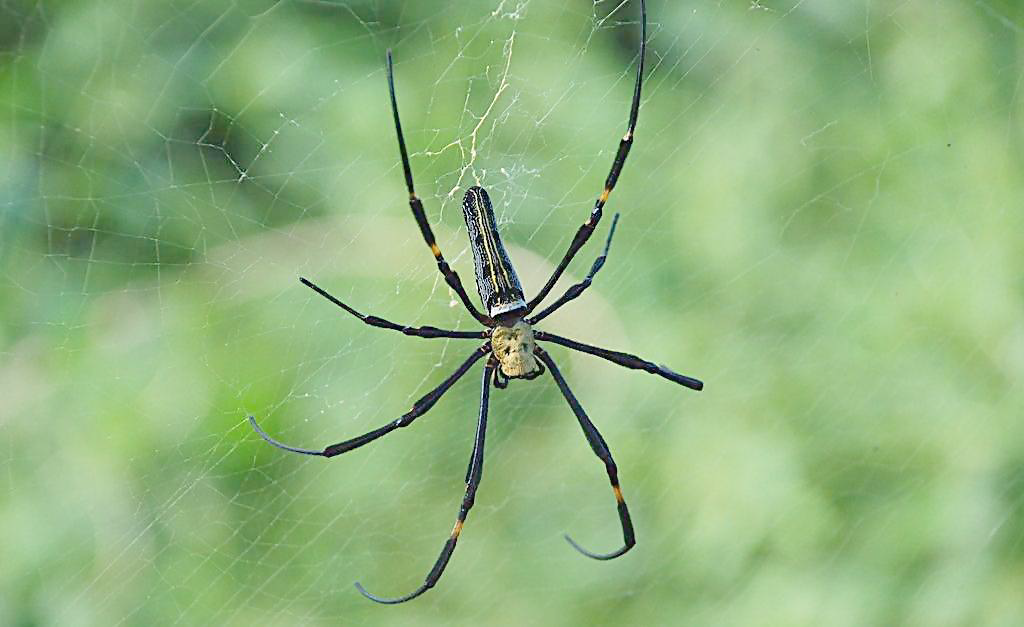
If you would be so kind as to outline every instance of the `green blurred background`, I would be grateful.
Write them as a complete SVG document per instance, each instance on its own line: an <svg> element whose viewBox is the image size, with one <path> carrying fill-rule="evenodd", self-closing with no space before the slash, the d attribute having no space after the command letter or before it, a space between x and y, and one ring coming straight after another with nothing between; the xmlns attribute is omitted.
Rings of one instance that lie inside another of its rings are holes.
<svg viewBox="0 0 1024 627"><path fill-rule="evenodd" d="M1024 621L1024 217L1024 9L1016 1L650 0L649 70L635 148L608 209L623 214L608 263L589 293L545 322L543 328L647 357L707 381L702 394L555 347L551 350L615 453L640 540L634 552L607 564L580 558L560 538L565 529L596 551L617 547L619 532L606 477L549 377L494 393L484 483L458 549L439 587L411 604L385 609L358 596L353 580L385 596L404 594L422 582L451 527L462 493L479 391L478 375L469 375L413 428L331 461L286 454L259 441L244 420L250 412L285 442L319 447L387 423L456 367L472 347L463 340L420 340L362 326L297 283L307 275L360 309L405 323L475 328L440 278L408 212L385 90L384 50L394 47L399 98L418 185L447 256L471 286L472 269L459 202L466 187L479 182L489 188L505 239L529 293L538 288L593 204L625 124L639 35L637 2L544 0L264 2L14 2L0 4L0 621L5 625L395 624L1018 625ZM607 220L568 273L582 277L606 235Z"/></svg>

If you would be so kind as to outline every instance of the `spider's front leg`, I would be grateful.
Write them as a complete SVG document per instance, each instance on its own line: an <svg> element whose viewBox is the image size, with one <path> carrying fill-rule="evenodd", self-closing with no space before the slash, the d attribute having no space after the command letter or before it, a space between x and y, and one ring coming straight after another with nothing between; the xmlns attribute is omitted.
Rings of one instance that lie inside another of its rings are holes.
<svg viewBox="0 0 1024 627"><path fill-rule="evenodd" d="M489 388L493 370L498 366L491 358L483 372L481 397L475 441L467 474L465 492L455 524L436 561L422 585L410 594L396 598L385 598L370 594L358 581L355 585L359 592L371 600L385 604L398 604L414 599L436 585L443 573L453 553L469 512L475 503L475 496L482 477L485 438L489 403Z"/></svg>
<svg viewBox="0 0 1024 627"><path fill-rule="evenodd" d="M584 555L599 560L607 560L622 556L636 544L632 521L619 484L616 464L605 441L576 398L555 363L547 353L538 347L536 351L538 356L548 367L558 387L574 413L593 451L604 464L617 502L617 508L623 535L623 547L606 554L593 553L583 548L566 534L565 539L578 551Z"/></svg>
<svg viewBox="0 0 1024 627"><path fill-rule="evenodd" d="M441 397L457 381L479 360L492 351L489 342L479 348L451 375L435 388L415 402L411 410L397 419L379 428L354 438L328 446L321 450L296 447L279 442L266 433L258 424L253 416L248 417L250 424L260 437L275 447L292 452L314 456L333 457L367 444L397 429L411 425L416 419L429 411Z"/></svg>

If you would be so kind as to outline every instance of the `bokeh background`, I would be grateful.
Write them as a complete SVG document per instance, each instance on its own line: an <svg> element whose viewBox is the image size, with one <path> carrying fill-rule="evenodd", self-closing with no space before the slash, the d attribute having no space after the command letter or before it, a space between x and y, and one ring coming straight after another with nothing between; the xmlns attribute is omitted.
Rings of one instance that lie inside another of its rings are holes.
<svg viewBox="0 0 1024 627"><path fill-rule="evenodd" d="M580 558L560 538L565 529L596 551L617 547L620 534L606 477L549 377L493 394L484 483L458 549L439 587L411 604L385 609L357 595L354 580L381 595L401 595L419 585L452 527L472 441L480 377L470 374L414 427L332 461L287 454L260 442L244 420L250 412L285 442L320 447L389 422L446 375L472 350L468 341L415 339L363 326L297 283L307 275L363 311L412 324L475 328L437 273L407 208L385 89L384 50L394 47L399 96L418 186L445 253L471 287L472 267L459 205L464 189L479 182L490 189L505 239L529 292L541 284L593 204L624 128L639 40L638 4L613 0L342 0L323 2L6 1L0 7L0 623L7 625L401 624L1018 625L1024 618L1024 175L1023 7L1013 0L873 2L869 0L650 0L649 69L635 148L608 208L623 214L608 263L589 292L542 325L570 337L640 354L706 380L702 394L555 347L552 351L616 456L640 541L633 553L608 564ZM609 219L569 271L578 280L599 250Z"/></svg>

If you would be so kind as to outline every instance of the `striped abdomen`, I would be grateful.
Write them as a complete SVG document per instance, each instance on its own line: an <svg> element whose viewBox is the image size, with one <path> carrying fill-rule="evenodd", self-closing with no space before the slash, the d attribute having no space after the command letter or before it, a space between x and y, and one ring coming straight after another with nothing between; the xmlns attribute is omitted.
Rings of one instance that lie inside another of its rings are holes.
<svg viewBox="0 0 1024 627"><path fill-rule="evenodd" d="M475 186L468 189L463 200L463 208L475 264L476 282L481 299L491 317L526 307L521 285L497 231L493 209L487 191L480 187Z"/></svg>

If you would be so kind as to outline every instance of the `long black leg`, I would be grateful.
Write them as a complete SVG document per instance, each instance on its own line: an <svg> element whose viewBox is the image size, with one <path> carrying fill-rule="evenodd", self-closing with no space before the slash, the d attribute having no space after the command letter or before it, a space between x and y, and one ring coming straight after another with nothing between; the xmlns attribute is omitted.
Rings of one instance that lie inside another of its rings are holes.
<svg viewBox="0 0 1024 627"><path fill-rule="evenodd" d="M646 10L644 0L640 0L642 29L640 56L627 130L620 143L603 190L599 196L589 218L578 230L574 236L566 253L547 282L540 291L527 305L527 313L531 312L542 302L581 247L586 243L598 224L602 216L603 208L615 186L632 145L639 109L646 47L647 29Z"/></svg>
<svg viewBox="0 0 1024 627"><path fill-rule="evenodd" d="M252 427L264 440L276 447L292 452L329 458L360 447L397 429L409 426L417 418L430 410L443 394L479 360L491 350L490 344L486 343L475 351L456 371L435 388L415 402L411 410L396 420L365 434L327 447L321 450L299 448L284 444L272 438L258 425L254 417L250 415L249 420Z"/></svg>
<svg viewBox="0 0 1024 627"><path fill-rule="evenodd" d="M445 330L430 326L411 327L394 323L376 316L362 314L304 277L299 277L302 283L347 312L358 318L363 322L371 326L399 331L410 336L431 338L482 339L490 334L486 331L467 331Z"/></svg>
<svg viewBox="0 0 1024 627"><path fill-rule="evenodd" d="M433 567L420 587L410 594L397 598L383 598L368 593L359 582L354 584L361 594L374 601L385 604L396 604L406 602L419 596L434 586L439 580L453 553L467 516L475 501L475 496L482 476L484 449L491 377L496 364L491 360L484 369L478 422L473 450L467 475L465 494L453 529Z"/></svg>
<svg viewBox="0 0 1024 627"><path fill-rule="evenodd" d="M618 513L622 529L624 544L620 549L606 554L598 554L585 550L566 534L565 539L579 552L594 559L607 560L621 556L635 545L635 537L632 522L619 483L616 465L605 441L585 412L552 359L544 350L537 349L536 353L549 369L557 385L573 411L593 451L604 464L616 499Z"/></svg>
<svg viewBox="0 0 1024 627"><path fill-rule="evenodd" d="M478 321L487 326L494 326L494 321L488 316L480 312L470 300L457 273L450 267L444 258L425 215L423 206L414 189L412 173L398 111L394 85L392 53L388 48L387 53L387 77L390 97L396 131L409 198L410 207L424 239L428 245L447 284L459 295L460 299L466 308Z"/></svg>
<svg viewBox="0 0 1024 627"><path fill-rule="evenodd" d="M584 280L570 287L559 299L536 315L526 321L530 324L533 325L546 317L568 302L576 298L584 292L591 284L596 274L603 266L606 260L619 217L618 212L614 217L602 254L594 261L590 270Z"/></svg>
<svg viewBox="0 0 1024 627"><path fill-rule="evenodd" d="M585 344L546 332L536 330L535 335L536 340L549 341L575 350L600 357L617 364L628 368L642 370L662 377L691 389L699 391L703 389L703 382L697 379L677 373L669 369L631 354L606 349Z"/></svg>

